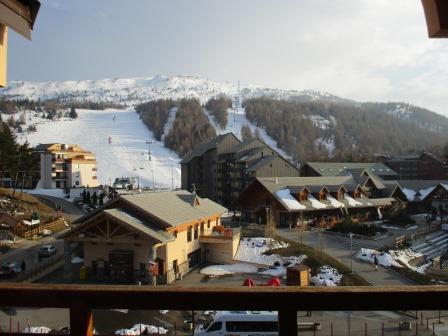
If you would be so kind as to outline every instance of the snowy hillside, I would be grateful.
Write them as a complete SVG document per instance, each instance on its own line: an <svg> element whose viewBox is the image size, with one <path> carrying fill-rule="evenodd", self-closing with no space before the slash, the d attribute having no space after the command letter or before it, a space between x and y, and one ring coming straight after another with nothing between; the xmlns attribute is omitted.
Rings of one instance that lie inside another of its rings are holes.
<svg viewBox="0 0 448 336"><path fill-rule="evenodd" d="M16 99L27 98L31 100L43 100L56 98L62 100L84 100L121 103L129 105L154 99L165 98L175 99L180 98L197 98L204 103L211 97L223 94L233 97L239 93L240 100L253 97L266 96L280 98L290 98L305 100L323 99L332 101L342 99L331 95L315 91L304 91L275 89L252 85L243 86L236 83L220 83L205 79L189 76L170 76L156 75L158 76L143 78L90 80L57 82L23 82L17 81L9 83L7 88L0 90L0 95Z"/></svg>
<svg viewBox="0 0 448 336"><path fill-rule="evenodd" d="M33 146L42 143L57 143L78 144L84 149L92 151L96 154L99 182L103 184L110 184L117 177L139 176L140 186L152 186L153 180L153 166L154 168L154 182L156 187L171 188L171 181L172 175L174 187L180 187L180 167L178 163L180 159L177 154L164 147L163 143L155 141L152 134L140 120L138 114L133 111L114 110L110 109L103 111L91 110L77 110L78 119L63 118L55 121L40 118L40 113L27 112L26 121L27 125L35 124L38 132L24 133L18 133L18 140L23 143L26 139ZM149 159L147 141L151 141L151 163ZM107 140L111 137L111 143Z"/></svg>

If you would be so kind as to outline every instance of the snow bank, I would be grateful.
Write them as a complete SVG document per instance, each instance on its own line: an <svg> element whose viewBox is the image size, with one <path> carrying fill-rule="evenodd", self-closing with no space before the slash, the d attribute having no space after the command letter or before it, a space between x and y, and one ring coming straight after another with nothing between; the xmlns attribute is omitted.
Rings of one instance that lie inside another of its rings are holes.
<svg viewBox="0 0 448 336"><path fill-rule="evenodd" d="M140 324L135 324L132 328L128 329L122 329L115 331L115 335L145 335L149 332L149 334L159 334L163 335L167 334L168 330L162 327L156 327L152 325Z"/></svg>
<svg viewBox="0 0 448 336"><path fill-rule="evenodd" d="M23 333L27 333L44 334L49 334L51 331L51 329L46 327L27 327L21 332Z"/></svg>
<svg viewBox="0 0 448 336"><path fill-rule="evenodd" d="M235 263L237 264L223 265L215 265L204 267L206 268L201 269L200 273L213 276L217 276L230 274L241 273L256 273L257 271L257 267L253 265L246 264L240 263Z"/></svg>
<svg viewBox="0 0 448 336"><path fill-rule="evenodd" d="M286 188L275 192L274 196L287 206L289 209L294 210L303 210L307 207L297 201L291 194L291 193L290 189Z"/></svg>
<svg viewBox="0 0 448 336"><path fill-rule="evenodd" d="M431 266L432 262L429 262L424 264L420 266L414 266L409 263L416 258L420 258L424 255L420 253L408 248L409 249L395 250L390 250L388 251L392 258L397 261L400 262L408 268L418 272L421 273L425 273L426 269L430 266Z"/></svg>
<svg viewBox="0 0 448 336"><path fill-rule="evenodd" d="M239 245L237 252L234 258L235 261L239 261L241 262L229 265L214 265L206 267L201 270L201 274L216 275L216 276L221 275L239 273L255 273L272 276L285 276L287 267L299 264L301 264L306 257L306 255L284 257L275 254L269 255L262 254L266 252L266 251L281 248L288 247L288 244L268 238L242 238ZM269 266L269 269L258 272L258 269L260 265Z"/></svg>
<svg viewBox="0 0 448 336"><path fill-rule="evenodd" d="M339 285L341 281L343 276L334 268L331 267L327 265L323 265L325 266L320 267L317 275L312 277L311 277L310 281L316 285L314 286L337 286Z"/></svg>
<svg viewBox="0 0 448 336"><path fill-rule="evenodd" d="M264 253L269 250L283 248L290 246L283 242L279 242L270 238L241 238L239 246L237 252L234 258L237 261L241 261L249 263L253 263L270 266L274 264L274 262L279 261L279 257L276 255L264 255Z"/></svg>
<svg viewBox="0 0 448 336"><path fill-rule="evenodd" d="M394 266L398 267L402 267L399 263L394 260L390 254L384 252L380 252L376 250L364 248L362 248L355 254L355 258L366 261L372 263L374 263L374 256L376 255L379 264L386 267Z"/></svg>
<svg viewBox="0 0 448 336"><path fill-rule="evenodd" d="M322 203L315 198L315 197L310 194L308 194L308 199L311 203L311 206L316 209L322 209L327 207L327 205Z"/></svg>
<svg viewBox="0 0 448 336"><path fill-rule="evenodd" d="M82 263L84 262L84 259L79 257L73 257L71 260L72 265L73 264Z"/></svg>

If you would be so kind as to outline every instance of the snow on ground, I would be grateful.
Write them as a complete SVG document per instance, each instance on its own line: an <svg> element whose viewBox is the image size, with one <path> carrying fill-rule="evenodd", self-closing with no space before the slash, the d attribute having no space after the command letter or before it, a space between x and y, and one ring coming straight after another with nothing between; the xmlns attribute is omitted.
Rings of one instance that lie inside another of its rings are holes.
<svg viewBox="0 0 448 336"><path fill-rule="evenodd" d="M268 238L242 238L239 245L237 252L234 258L236 262L235 264L223 265L214 265L206 267L201 270L201 273L215 276L238 273L257 273L265 275L284 277L286 274L287 267L302 263L306 257L305 255L284 257L274 254L268 256L263 254L265 252L274 249L283 248L288 246L288 244ZM264 268L264 270L259 271L259 266L266 266L270 268Z"/></svg>
<svg viewBox="0 0 448 336"><path fill-rule="evenodd" d="M168 119L164 127L162 138L162 141L167 134L168 134L171 129L177 114L178 109L179 108L175 107L171 109L169 113Z"/></svg>
<svg viewBox="0 0 448 336"><path fill-rule="evenodd" d="M152 133L140 120L138 114L131 110L117 110L113 109L99 110L89 110L77 109L78 118L73 120L65 118L56 121L44 120L37 116L30 114L31 122L27 117L27 124L36 123L37 132L25 134L19 134L18 139L23 143L26 139L33 146L43 143L55 143L78 144L84 149L94 152L97 160L98 180L100 184L111 184L116 177L127 176L138 176L140 180L140 186L152 186L153 176L153 166L155 187L171 188L171 173L173 172L174 187L180 186L180 160L176 153L164 147L163 143L155 140ZM148 154L148 145L145 141L154 141L151 145L151 163ZM110 136L112 141L107 143Z"/></svg>
<svg viewBox="0 0 448 336"><path fill-rule="evenodd" d="M243 107L238 107L235 111L232 109L228 109L228 121L227 125L225 129L221 129L215 122L213 117L208 113L209 119L212 124L215 128L218 135L226 133L233 132L238 139L242 140L241 130L241 126L245 125L249 126L254 135L256 129L257 129L263 141L275 150L281 155L290 161L292 158L277 146L277 142L268 135L264 129L254 125L249 121L246 117L245 111Z"/></svg>
<svg viewBox="0 0 448 336"><path fill-rule="evenodd" d="M337 286L339 285L341 281L343 276L334 268L331 267L327 265L323 265L325 266L320 267L316 276L311 277L310 282L315 284L315 286Z"/></svg>
<svg viewBox="0 0 448 336"><path fill-rule="evenodd" d="M164 335L168 333L168 330L162 327L156 327L152 325L148 325L139 323L140 324L135 324L132 328L128 329L122 329L115 331L115 335L144 335L151 334Z"/></svg>
<svg viewBox="0 0 448 336"><path fill-rule="evenodd" d="M402 263L403 264L408 268L418 272L421 273L425 273L426 268L430 266L431 266L432 263L430 262L420 266L414 266L410 264L410 261L414 260L414 259L423 257L423 254L420 253L408 248L409 249L395 250L390 250L388 251L392 258L397 261Z"/></svg>
<svg viewBox="0 0 448 336"><path fill-rule="evenodd" d="M355 258L366 261L372 263L374 263L374 256L376 255L377 258L380 265L387 267L394 266L399 267L403 267L399 263L395 261L389 253L381 252L380 252L376 250L364 248L362 248L355 254Z"/></svg>
<svg viewBox="0 0 448 336"><path fill-rule="evenodd" d="M288 247L288 244L283 242L279 242L270 238L242 238L239 245L237 252L234 258L236 261L240 261L249 263L253 263L270 266L274 264L274 262L279 261L279 256L275 255L264 255L264 253L269 250Z"/></svg>
<svg viewBox="0 0 448 336"><path fill-rule="evenodd" d="M26 190L26 194L27 193L35 195L46 195L55 197L60 198L65 198L66 194L63 189L33 189L31 190Z"/></svg>
<svg viewBox="0 0 448 336"><path fill-rule="evenodd" d="M327 151L330 158L332 157L335 149L334 136L330 136L332 137L326 139L322 137L319 138L315 140L315 143L318 147L320 145L324 147Z"/></svg>
<svg viewBox="0 0 448 336"><path fill-rule="evenodd" d="M235 263L237 264L220 265L216 265L208 266L202 269L201 269L200 273L213 276L217 276L230 274L241 273L256 273L258 268L256 268L258 267L253 265L242 263Z"/></svg>
<svg viewBox="0 0 448 336"><path fill-rule="evenodd" d="M27 333L44 334L49 334L51 330L50 328L44 327L27 327L21 332L23 333Z"/></svg>

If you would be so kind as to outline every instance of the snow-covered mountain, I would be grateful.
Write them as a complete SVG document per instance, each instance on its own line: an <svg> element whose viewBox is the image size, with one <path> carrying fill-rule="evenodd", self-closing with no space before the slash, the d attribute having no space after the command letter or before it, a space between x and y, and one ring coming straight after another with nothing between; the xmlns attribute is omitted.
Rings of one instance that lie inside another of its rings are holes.
<svg viewBox="0 0 448 336"><path fill-rule="evenodd" d="M163 141L157 141L151 131L148 130L133 109L136 104L162 98L197 98L204 104L212 97L224 94L233 100L233 108L229 110L227 127L222 130L208 111L204 111L218 134L230 132L241 138L241 126L248 125L254 133L257 128L264 141L286 156L284 152L278 148L276 139L271 138L263 128L250 122L246 117L243 102L246 98L266 97L299 101L314 101L327 103L337 103L363 107L370 111L391 114L404 122L410 122L430 131L443 134L448 132L448 119L425 109L402 103L361 103L338 97L325 92L311 91L285 90L252 85L241 85L237 83L220 83L206 79L189 76L168 76L158 75L153 77L124 79L112 79L54 82L10 82L8 87L0 90L0 98L38 100L56 99L60 101L84 101L117 103L125 107L120 110L106 110L102 111L78 110L78 118L74 120L68 118L44 119L41 113L33 111L19 111L24 117L26 124L22 126L23 132L16 132L20 141L27 141L34 145L51 142L74 143L96 153L98 164L98 177L101 183L108 183L116 177L125 176L140 176L141 185L163 187L180 186L180 158L176 153L164 147ZM339 121L330 114L317 112L303 116L310 120L315 128L321 130L324 135L313 140L314 145L326 148L330 157L335 149L335 128ZM167 134L175 118L177 108L173 108L163 131ZM29 125L36 125L37 132L27 132ZM151 162L148 154L149 146L146 142L151 142ZM107 141L110 136L112 143Z"/></svg>
<svg viewBox="0 0 448 336"><path fill-rule="evenodd" d="M293 98L303 100L320 100L338 101L343 99L324 92L305 90L306 91L276 89L253 85L240 85L236 83L220 83L206 79L190 76L168 76L158 75L153 77L125 79L112 79L54 82L30 82L14 81L9 83L7 88L0 90L0 94L5 97L15 99L27 98L31 100L39 100L54 99L67 100L113 102L129 105L154 99L165 98L175 99L180 98L197 98L205 103L209 98L222 94L232 97L238 95L240 99L264 96L279 98Z"/></svg>

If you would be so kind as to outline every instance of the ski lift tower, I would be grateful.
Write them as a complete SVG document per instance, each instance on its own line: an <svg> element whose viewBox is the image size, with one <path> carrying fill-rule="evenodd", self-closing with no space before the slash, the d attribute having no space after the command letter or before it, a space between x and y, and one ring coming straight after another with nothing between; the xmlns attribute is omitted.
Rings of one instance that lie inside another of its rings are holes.
<svg viewBox="0 0 448 336"><path fill-rule="evenodd" d="M148 144L148 157L150 165L150 168L152 172L152 184L153 192L155 192L155 188L154 171L154 166L152 162L151 151L151 144L155 144L158 141L148 140L144 143Z"/></svg>
<svg viewBox="0 0 448 336"><path fill-rule="evenodd" d="M240 103L240 81L238 81L237 91L233 98L232 107L233 107L233 111L234 123L236 123L236 111L238 107L239 109Z"/></svg>

